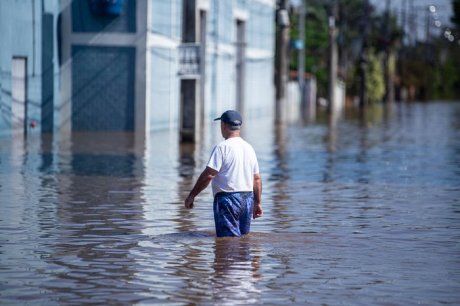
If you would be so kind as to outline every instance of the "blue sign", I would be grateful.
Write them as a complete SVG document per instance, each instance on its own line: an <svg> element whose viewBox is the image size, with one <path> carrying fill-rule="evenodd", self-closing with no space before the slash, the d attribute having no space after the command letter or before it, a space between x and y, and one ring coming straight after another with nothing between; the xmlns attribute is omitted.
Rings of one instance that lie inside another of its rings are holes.
<svg viewBox="0 0 460 306"><path fill-rule="evenodd" d="M294 39L290 41L290 44L291 48L295 49L300 50L304 48L304 41L300 39Z"/></svg>

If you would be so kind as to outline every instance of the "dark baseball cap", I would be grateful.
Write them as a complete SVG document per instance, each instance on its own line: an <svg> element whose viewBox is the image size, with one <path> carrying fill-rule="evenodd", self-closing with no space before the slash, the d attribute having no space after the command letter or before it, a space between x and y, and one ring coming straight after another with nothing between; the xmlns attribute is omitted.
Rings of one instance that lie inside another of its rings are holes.
<svg viewBox="0 0 460 306"><path fill-rule="evenodd" d="M233 126L241 126L242 122L242 118L239 112L238 112L234 110L227 110L221 115L222 116L213 120L215 121L220 120L224 122Z"/></svg>

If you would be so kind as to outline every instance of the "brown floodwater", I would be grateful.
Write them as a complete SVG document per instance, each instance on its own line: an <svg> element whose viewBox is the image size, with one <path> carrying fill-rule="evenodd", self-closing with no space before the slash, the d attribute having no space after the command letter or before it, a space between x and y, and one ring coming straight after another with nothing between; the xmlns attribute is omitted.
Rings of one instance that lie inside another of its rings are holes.
<svg viewBox="0 0 460 306"><path fill-rule="evenodd" d="M294 124L275 129L270 118L249 120L244 124L243 137L253 145L258 155L264 187L262 199L265 216L254 221L251 233L243 238L215 238L210 187L198 197L193 210L184 209L183 201L206 163L213 145L221 140L219 124L208 124L198 145L178 145L177 132L151 132L146 143L130 133L75 133L68 139L53 139L47 136L31 136L24 141L17 137L0 138L0 305L63 305L101 304L148 305L236 305L240 304L301 305L458 305L460 301L460 103L395 104L391 110L375 107L363 117L348 113L334 121L321 117L313 124Z"/></svg>

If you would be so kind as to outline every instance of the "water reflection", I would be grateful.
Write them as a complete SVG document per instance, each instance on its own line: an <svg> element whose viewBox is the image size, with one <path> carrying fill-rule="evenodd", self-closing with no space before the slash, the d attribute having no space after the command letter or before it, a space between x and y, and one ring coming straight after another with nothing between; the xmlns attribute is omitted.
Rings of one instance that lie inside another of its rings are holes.
<svg viewBox="0 0 460 306"><path fill-rule="evenodd" d="M76 134L64 141L57 141L48 135L11 140L0 139L0 304L230 304L307 304L405 304L420 302L431 305L456 304L460 298L458 285L460 281L459 255L460 219L460 103L430 103L426 104L395 105L391 111L380 108L370 109L366 117L347 114L335 121L319 120L314 124L273 128L272 121L247 121L244 137L254 146L258 156L264 183L263 203L265 216L253 222L251 234L243 239L215 239L212 211L212 195L209 189L198 197L196 207L191 211L183 209L183 200L204 167L212 147L221 137L215 125L209 126L201 144L180 146L177 142L177 133L153 132L145 146L140 145L135 135L122 133Z"/></svg>
<svg viewBox="0 0 460 306"><path fill-rule="evenodd" d="M326 136L327 152L327 157L324 175L323 182L334 182L334 176L336 159L336 155L335 153L337 149L337 127L338 115L334 114L328 117L328 127Z"/></svg>
<svg viewBox="0 0 460 306"><path fill-rule="evenodd" d="M276 228L283 229L289 228L291 217L287 212L288 206L291 202L288 185L290 176L288 167L286 141L286 126L282 125L278 125L274 132L274 147L273 154L275 163L273 165L270 172L269 181L273 183L271 187L273 190L271 202L272 200L273 206L272 210L274 221L277 225Z"/></svg>
<svg viewBox="0 0 460 306"><path fill-rule="evenodd" d="M44 288L60 295L68 302L91 303L132 302L139 298L130 293L146 290L145 286L129 285L136 275L137 267L129 251L137 246L136 236L141 235L143 202L139 191L143 183L143 173L142 156L135 154L132 134L75 134L72 138L70 156L61 160L60 168L69 169L59 176L58 187L59 192L58 199L59 205L57 209L55 222L59 225L52 234L55 239L49 261L59 272L54 274L53 280L44 283Z"/></svg>
<svg viewBox="0 0 460 306"><path fill-rule="evenodd" d="M177 204L179 208L178 216L175 220L178 224L178 229L182 232L190 231L196 229L196 227L192 219L187 217L190 213L195 213L190 210L185 208L183 204L184 199L188 196L188 194L193 187L194 181L195 170L199 171L199 169L196 169L196 162L197 158L196 151L196 144L183 144L179 146L179 160L178 173L179 179L178 184L178 189L179 199Z"/></svg>
<svg viewBox="0 0 460 306"><path fill-rule="evenodd" d="M214 261L213 265L214 271L212 293L214 301L218 301L218 303L223 305L254 304L258 304L262 290L257 287L257 283L262 279L260 268L261 262L261 258L259 242L249 236L240 239L230 238L217 238L215 242L214 253Z"/></svg>

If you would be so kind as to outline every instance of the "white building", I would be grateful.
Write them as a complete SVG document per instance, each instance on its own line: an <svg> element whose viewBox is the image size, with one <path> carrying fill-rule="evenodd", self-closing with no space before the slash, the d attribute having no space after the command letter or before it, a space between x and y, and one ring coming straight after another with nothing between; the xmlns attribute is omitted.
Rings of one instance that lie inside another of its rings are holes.
<svg viewBox="0 0 460 306"><path fill-rule="evenodd" d="M42 0L2 0L0 4L0 32L3 36L0 51L0 103L2 115L0 119L0 134L44 132L65 133L73 131L132 131L145 133L161 129L178 129L185 140L193 140L200 125L218 116L226 109L238 109L248 118L272 113L274 106L273 70L275 27L274 20L275 0L93 0Z"/></svg>

